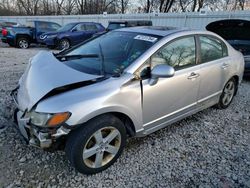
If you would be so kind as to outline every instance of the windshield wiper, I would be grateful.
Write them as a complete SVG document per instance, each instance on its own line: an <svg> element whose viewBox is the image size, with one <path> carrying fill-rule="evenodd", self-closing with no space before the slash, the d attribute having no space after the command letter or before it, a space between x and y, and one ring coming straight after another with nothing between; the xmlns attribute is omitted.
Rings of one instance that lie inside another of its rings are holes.
<svg viewBox="0 0 250 188"><path fill-rule="evenodd" d="M55 57L60 58L61 61L66 61L70 59L74 59L89 58L97 58L100 56L97 54L86 54L82 55L81 54L77 55L58 55Z"/></svg>
<svg viewBox="0 0 250 188"><path fill-rule="evenodd" d="M99 45L100 52L101 66L101 71L100 69L101 75L105 75L105 67L104 56L102 48L100 42Z"/></svg>

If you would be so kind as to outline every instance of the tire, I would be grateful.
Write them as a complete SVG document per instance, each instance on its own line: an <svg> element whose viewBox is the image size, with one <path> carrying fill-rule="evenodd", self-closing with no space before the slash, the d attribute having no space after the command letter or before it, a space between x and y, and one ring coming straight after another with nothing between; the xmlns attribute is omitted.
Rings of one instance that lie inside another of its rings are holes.
<svg viewBox="0 0 250 188"><path fill-rule="evenodd" d="M61 39L58 44L59 51L60 50L62 50L70 48L70 41L69 40L64 38L65 39Z"/></svg>
<svg viewBox="0 0 250 188"><path fill-rule="evenodd" d="M225 85L224 87L218 103L217 103L216 107L220 109L224 109L228 107L231 103L235 95L237 90L237 86L236 81L234 78L231 78Z"/></svg>
<svg viewBox="0 0 250 188"><path fill-rule="evenodd" d="M78 172L85 174L94 174L102 171L106 169L114 163L118 158L121 154L125 146L126 142L126 130L121 120L116 117L112 115L103 115L91 120L82 127L70 133L66 143L65 151L68 158L71 164L75 167ZM101 158L103 160L97 160Z"/></svg>
<svg viewBox="0 0 250 188"><path fill-rule="evenodd" d="M30 44L29 39L25 37L21 37L17 39L16 47L17 46L19 48L25 49L29 48Z"/></svg>

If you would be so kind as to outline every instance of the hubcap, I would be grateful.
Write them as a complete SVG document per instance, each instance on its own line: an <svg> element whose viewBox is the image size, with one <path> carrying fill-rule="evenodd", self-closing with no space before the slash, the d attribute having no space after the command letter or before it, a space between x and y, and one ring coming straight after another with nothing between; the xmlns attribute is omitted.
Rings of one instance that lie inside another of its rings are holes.
<svg viewBox="0 0 250 188"><path fill-rule="evenodd" d="M64 49L68 49L70 46L69 42L66 40L62 40L61 43L61 48Z"/></svg>
<svg viewBox="0 0 250 188"><path fill-rule="evenodd" d="M112 127L105 127L101 129L100 129L93 134L92 135L87 142L84 147L83 152L83 160L86 165L91 168L99 168L107 164L108 163L115 157L119 150L121 143L121 135L119 131L116 128Z"/></svg>
<svg viewBox="0 0 250 188"><path fill-rule="evenodd" d="M25 40L20 40L19 42L19 46L22 48L28 48L28 42Z"/></svg>
<svg viewBox="0 0 250 188"><path fill-rule="evenodd" d="M228 105L231 101L233 97L235 88L235 85L233 81L230 81L230 83L229 81L225 87L224 91L223 92L223 96L222 101L224 105Z"/></svg>

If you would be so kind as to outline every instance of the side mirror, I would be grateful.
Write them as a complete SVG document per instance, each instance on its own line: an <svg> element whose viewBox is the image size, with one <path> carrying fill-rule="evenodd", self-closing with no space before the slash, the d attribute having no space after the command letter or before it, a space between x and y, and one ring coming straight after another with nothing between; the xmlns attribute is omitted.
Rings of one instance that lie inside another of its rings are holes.
<svg viewBox="0 0 250 188"><path fill-rule="evenodd" d="M70 31L72 32L76 32L77 30L78 29L74 28Z"/></svg>
<svg viewBox="0 0 250 188"><path fill-rule="evenodd" d="M169 78L174 76L175 72L174 68L166 64L161 64L157 65L152 69L151 74L151 78L149 80L149 84L151 85L155 85L157 82L159 78Z"/></svg>

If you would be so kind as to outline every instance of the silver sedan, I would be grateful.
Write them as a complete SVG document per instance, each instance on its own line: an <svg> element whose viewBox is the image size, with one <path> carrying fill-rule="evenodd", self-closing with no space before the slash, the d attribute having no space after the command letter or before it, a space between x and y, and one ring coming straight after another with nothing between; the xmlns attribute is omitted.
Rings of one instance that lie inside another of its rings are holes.
<svg viewBox="0 0 250 188"><path fill-rule="evenodd" d="M242 54L233 49L227 42L212 32L188 30L164 27L136 27L116 30L91 39L75 47L56 54L46 51L41 52L32 58L16 89L11 93L17 105L15 117L19 129L28 144L47 149L65 148L66 153L72 165L81 173L92 174L104 170L114 163L121 154L125 146L127 137L147 135L206 108L213 106L223 109L230 105L241 81L244 67L244 60Z"/></svg>

